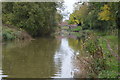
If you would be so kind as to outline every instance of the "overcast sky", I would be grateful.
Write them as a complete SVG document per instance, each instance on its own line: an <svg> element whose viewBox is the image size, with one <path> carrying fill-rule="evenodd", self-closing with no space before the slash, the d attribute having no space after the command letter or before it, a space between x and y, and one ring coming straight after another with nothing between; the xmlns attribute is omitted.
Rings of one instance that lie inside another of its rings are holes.
<svg viewBox="0 0 120 80"><path fill-rule="evenodd" d="M75 2L78 2L78 0L64 0L65 3L64 4L66 7L64 11L62 13L66 15L67 16L63 18L63 20L68 19L69 19L69 14L67 13L72 13L74 9L73 5L74 5Z"/></svg>

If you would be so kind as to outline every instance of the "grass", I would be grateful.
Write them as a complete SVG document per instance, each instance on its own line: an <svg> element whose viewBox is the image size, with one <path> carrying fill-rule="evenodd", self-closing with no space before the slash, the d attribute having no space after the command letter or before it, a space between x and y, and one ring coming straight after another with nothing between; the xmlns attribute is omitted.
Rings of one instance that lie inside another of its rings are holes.
<svg viewBox="0 0 120 80"><path fill-rule="evenodd" d="M85 41L86 47L85 49L90 53L97 54L98 52L98 51L96 52L95 50L100 46L102 48L103 58L97 59L96 57L100 56L98 55L96 55L93 61L95 61L92 63L94 63L93 65L95 69L96 73L98 70L98 78L117 78L118 76L118 62L117 58L113 55L115 52L117 55L118 51L118 37L114 35L107 35L109 34L105 35L104 33L104 36L102 32L101 35L99 31L99 34L93 31L89 31L91 30L87 31L85 31L89 33L89 32L93 34L94 33L96 34L92 35L90 40ZM79 33L78 35L77 33L75 34L79 36L81 35L83 35ZM111 49L112 49L114 53L111 53L111 51L110 49L111 48ZM108 48L108 43L110 46L110 48L109 47ZM97 40L97 45L96 43ZM99 50L100 53L101 51Z"/></svg>
<svg viewBox="0 0 120 80"><path fill-rule="evenodd" d="M84 51L88 51L91 55L93 52L93 54L97 54L97 53L102 51L103 55L103 58L98 59L96 58L100 55L96 55L93 61L93 63L94 71L98 72L97 75L98 78L117 78L118 76L118 61L114 54L115 53L116 55L118 52L118 37L115 35L107 34L104 32L100 32L89 30L82 30L78 32L71 32L74 34L79 37L83 35L88 36L84 34L87 32L89 35L92 34L91 39L89 39L86 41L85 42L85 46L87 46L83 49L87 49ZM98 50L98 47L101 47L102 49L98 51L97 48ZM111 50L110 50L111 48L114 53L112 53L111 54ZM109 43L110 47L109 49L108 45ZM97 50L97 52L95 51L96 50ZM96 43L97 41L97 45Z"/></svg>
<svg viewBox="0 0 120 80"><path fill-rule="evenodd" d="M99 43L101 46L103 50L104 55L105 65L108 67L104 70L103 70L100 72L98 77L101 78L116 78L118 75L118 61L115 56L114 57L110 51L107 46L108 42L105 40L108 40L111 48L115 53L119 51L116 49L116 48L118 44L118 37L116 36L111 35L107 35L105 36L101 36L99 39Z"/></svg>

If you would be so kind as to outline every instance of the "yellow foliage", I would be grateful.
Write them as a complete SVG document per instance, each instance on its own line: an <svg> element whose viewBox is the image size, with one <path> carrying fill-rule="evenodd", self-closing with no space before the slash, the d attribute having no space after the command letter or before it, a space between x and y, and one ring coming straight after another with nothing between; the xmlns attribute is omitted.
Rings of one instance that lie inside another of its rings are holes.
<svg viewBox="0 0 120 80"><path fill-rule="evenodd" d="M111 16L110 7L108 5L104 5L101 9L103 10L99 13L98 12L99 18L98 19L107 21L112 19Z"/></svg>
<svg viewBox="0 0 120 80"><path fill-rule="evenodd" d="M103 5L105 6L101 8L104 10L110 10L110 7L108 5Z"/></svg>
<svg viewBox="0 0 120 80"><path fill-rule="evenodd" d="M77 20L74 21L78 24L79 24L79 21Z"/></svg>
<svg viewBox="0 0 120 80"><path fill-rule="evenodd" d="M80 10L75 10L70 16L70 22L75 24L79 24L83 22L86 17L86 16L88 13L88 5L86 4L82 5L81 5L79 9Z"/></svg>

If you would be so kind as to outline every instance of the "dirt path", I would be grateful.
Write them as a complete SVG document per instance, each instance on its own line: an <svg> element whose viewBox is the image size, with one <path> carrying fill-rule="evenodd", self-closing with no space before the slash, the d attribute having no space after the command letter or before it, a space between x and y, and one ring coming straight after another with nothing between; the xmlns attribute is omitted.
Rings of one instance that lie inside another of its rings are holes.
<svg viewBox="0 0 120 80"><path fill-rule="evenodd" d="M104 39L107 43L107 47L111 54L117 58L119 61L120 59L120 58L117 53L114 52L110 45L110 41L106 39ZM117 48L116 48L117 50L119 49Z"/></svg>

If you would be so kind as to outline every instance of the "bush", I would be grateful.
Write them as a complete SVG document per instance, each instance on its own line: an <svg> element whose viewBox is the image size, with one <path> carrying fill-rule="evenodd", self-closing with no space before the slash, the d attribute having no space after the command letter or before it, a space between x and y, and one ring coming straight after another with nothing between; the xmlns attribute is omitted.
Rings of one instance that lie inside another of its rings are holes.
<svg viewBox="0 0 120 80"><path fill-rule="evenodd" d="M31 35L34 37L37 37L43 35L47 35L51 33L52 31L53 33L54 27L56 27L56 10L57 12L56 7L57 4L55 2L47 3L48 2L44 3L23 3L25 2L20 3L16 3L12 2L13 3L6 2L5 4L3 1L2 5L3 3L2 7L3 6L2 8L3 12L2 17L3 15L3 23L5 24L9 24L19 27L17 28L21 28L25 30Z"/></svg>
<svg viewBox="0 0 120 80"><path fill-rule="evenodd" d="M4 31L3 29L2 37L3 35L3 40L12 40L16 38L15 33L16 32L14 32L10 29L5 29Z"/></svg>

